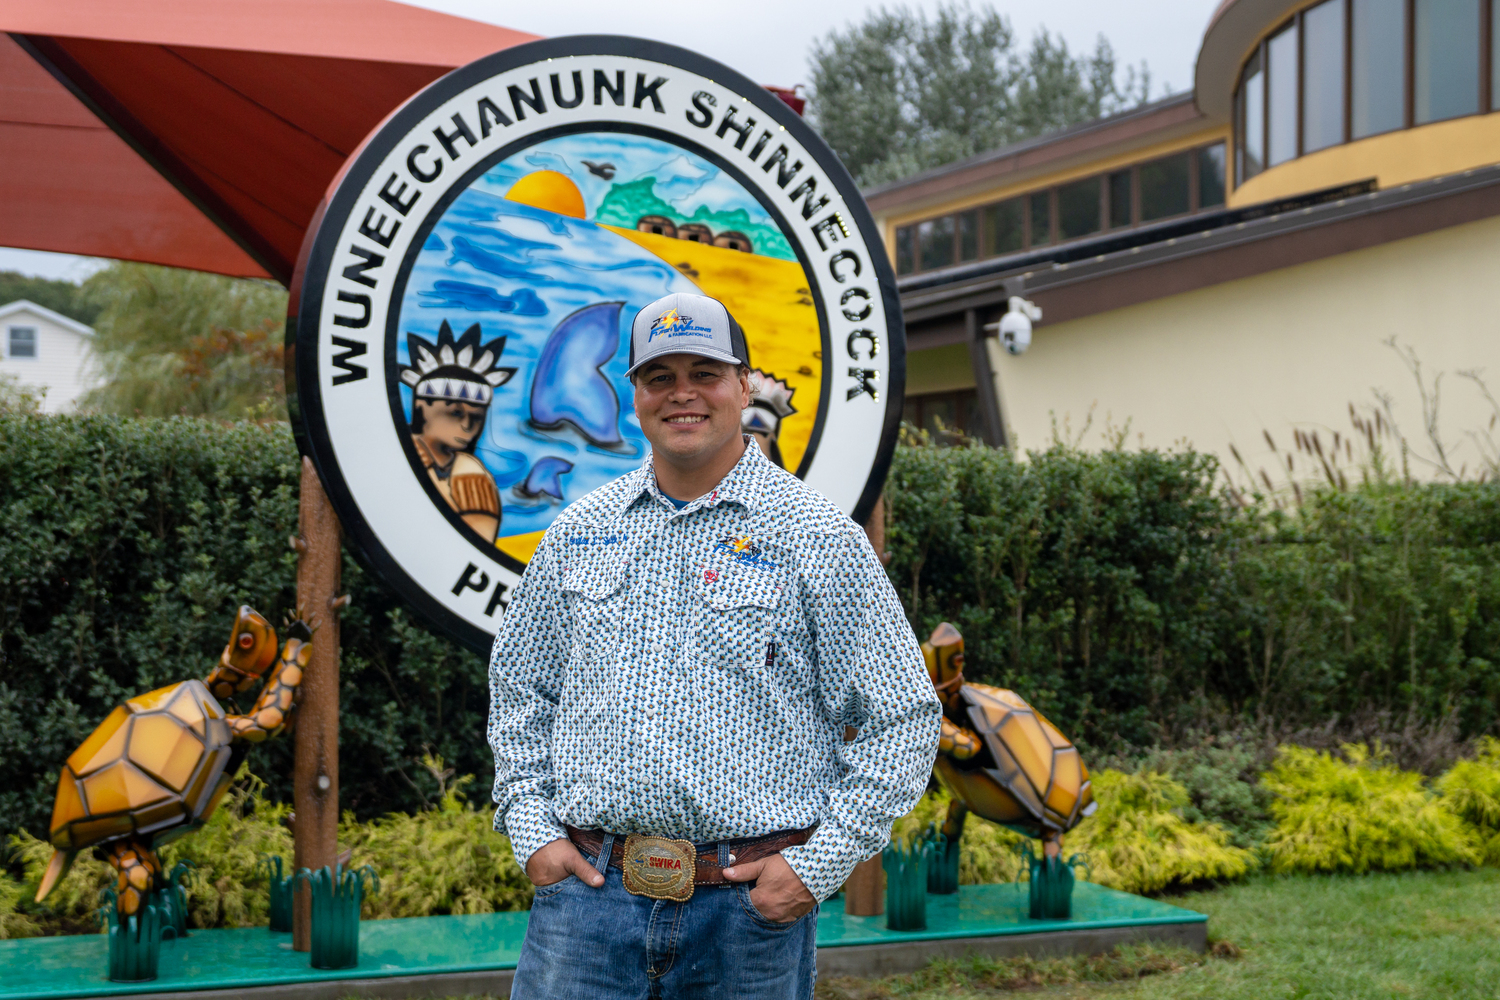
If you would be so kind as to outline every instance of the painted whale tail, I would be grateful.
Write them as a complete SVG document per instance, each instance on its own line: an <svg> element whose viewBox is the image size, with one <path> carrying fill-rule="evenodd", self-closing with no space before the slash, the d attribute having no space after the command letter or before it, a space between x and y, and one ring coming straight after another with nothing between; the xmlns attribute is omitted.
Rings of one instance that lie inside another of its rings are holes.
<svg viewBox="0 0 1500 1000"><path fill-rule="evenodd" d="M573 463L558 457L548 456L540 459L531 469L524 482L516 487L516 492L525 497L549 496L559 500L563 500L563 489L559 478L573 469Z"/></svg>
<svg viewBox="0 0 1500 1000"><path fill-rule="evenodd" d="M613 358L619 347L619 318L624 302L607 302L583 307L563 319L549 335L539 358L530 396L530 423L541 429L555 429L569 423L594 445L609 447L624 444L618 426L621 402L601 368Z"/></svg>

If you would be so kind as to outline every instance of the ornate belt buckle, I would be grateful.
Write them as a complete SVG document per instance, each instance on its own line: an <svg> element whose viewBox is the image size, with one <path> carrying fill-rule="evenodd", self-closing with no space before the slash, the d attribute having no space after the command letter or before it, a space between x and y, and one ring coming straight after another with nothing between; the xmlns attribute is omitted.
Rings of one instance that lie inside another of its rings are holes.
<svg viewBox="0 0 1500 1000"><path fill-rule="evenodd" d="M696 852L690 842L630 833L625 840L622 869L624 887L632 894L655 899L685 902L693 896L695 885Z"/></svg>

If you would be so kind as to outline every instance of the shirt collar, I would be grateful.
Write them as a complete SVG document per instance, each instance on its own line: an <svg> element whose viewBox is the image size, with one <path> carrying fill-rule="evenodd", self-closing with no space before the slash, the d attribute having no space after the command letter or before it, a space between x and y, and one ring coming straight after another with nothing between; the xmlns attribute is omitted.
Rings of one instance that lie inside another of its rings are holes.
<svg viewBox="0 0 1500 1000"><path fill-rule="evenodd" d="M695 499L680 511L673 510L672 513L686 513L701 508L712 507L725 502L736 502L752 512L759 506L765 478L772 466L757 444L748 435L744 437L746 447L740 459L714 490L706 496ZM670 505L656 482L652 455L648 454L641 467L629 474L627 481L626 506L630 506L644 494L649 493L659 504Z"/></svg>

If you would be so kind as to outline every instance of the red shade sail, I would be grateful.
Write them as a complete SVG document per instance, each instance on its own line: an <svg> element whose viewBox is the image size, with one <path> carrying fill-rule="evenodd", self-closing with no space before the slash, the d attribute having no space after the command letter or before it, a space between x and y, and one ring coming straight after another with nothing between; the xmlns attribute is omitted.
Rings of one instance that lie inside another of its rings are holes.
<svg viewBox="0 0 1500 1000"><path fill-rule="evenodd" d="M288 282L307 226L330 181L366 134L407 97L450 69L535 36L382 0L0 0L0 95L0 245L145 261Z"/></svg>

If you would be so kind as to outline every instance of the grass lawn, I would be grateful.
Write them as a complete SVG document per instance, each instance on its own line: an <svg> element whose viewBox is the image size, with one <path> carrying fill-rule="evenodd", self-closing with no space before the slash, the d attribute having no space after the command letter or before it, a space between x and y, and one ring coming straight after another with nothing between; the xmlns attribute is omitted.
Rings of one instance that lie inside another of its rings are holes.
<svg viewBox="0 0 1500 1000"><path fill-rule="evenodd" d="M1500 870L1485 870L1344 876L1259 876L1237 885L1170 898L1170 902L1209 914L1211 943L1220 942L1217 957L1144 948L1091 959L952 963L936 963L918 974L873 981L841 979L819 983L817 1000L864 1000L986 997L1026 989L1057 997L1210 998L1217 1000L1281 1000L1287 998L1490 1000L1500 996Z"/></svg>

